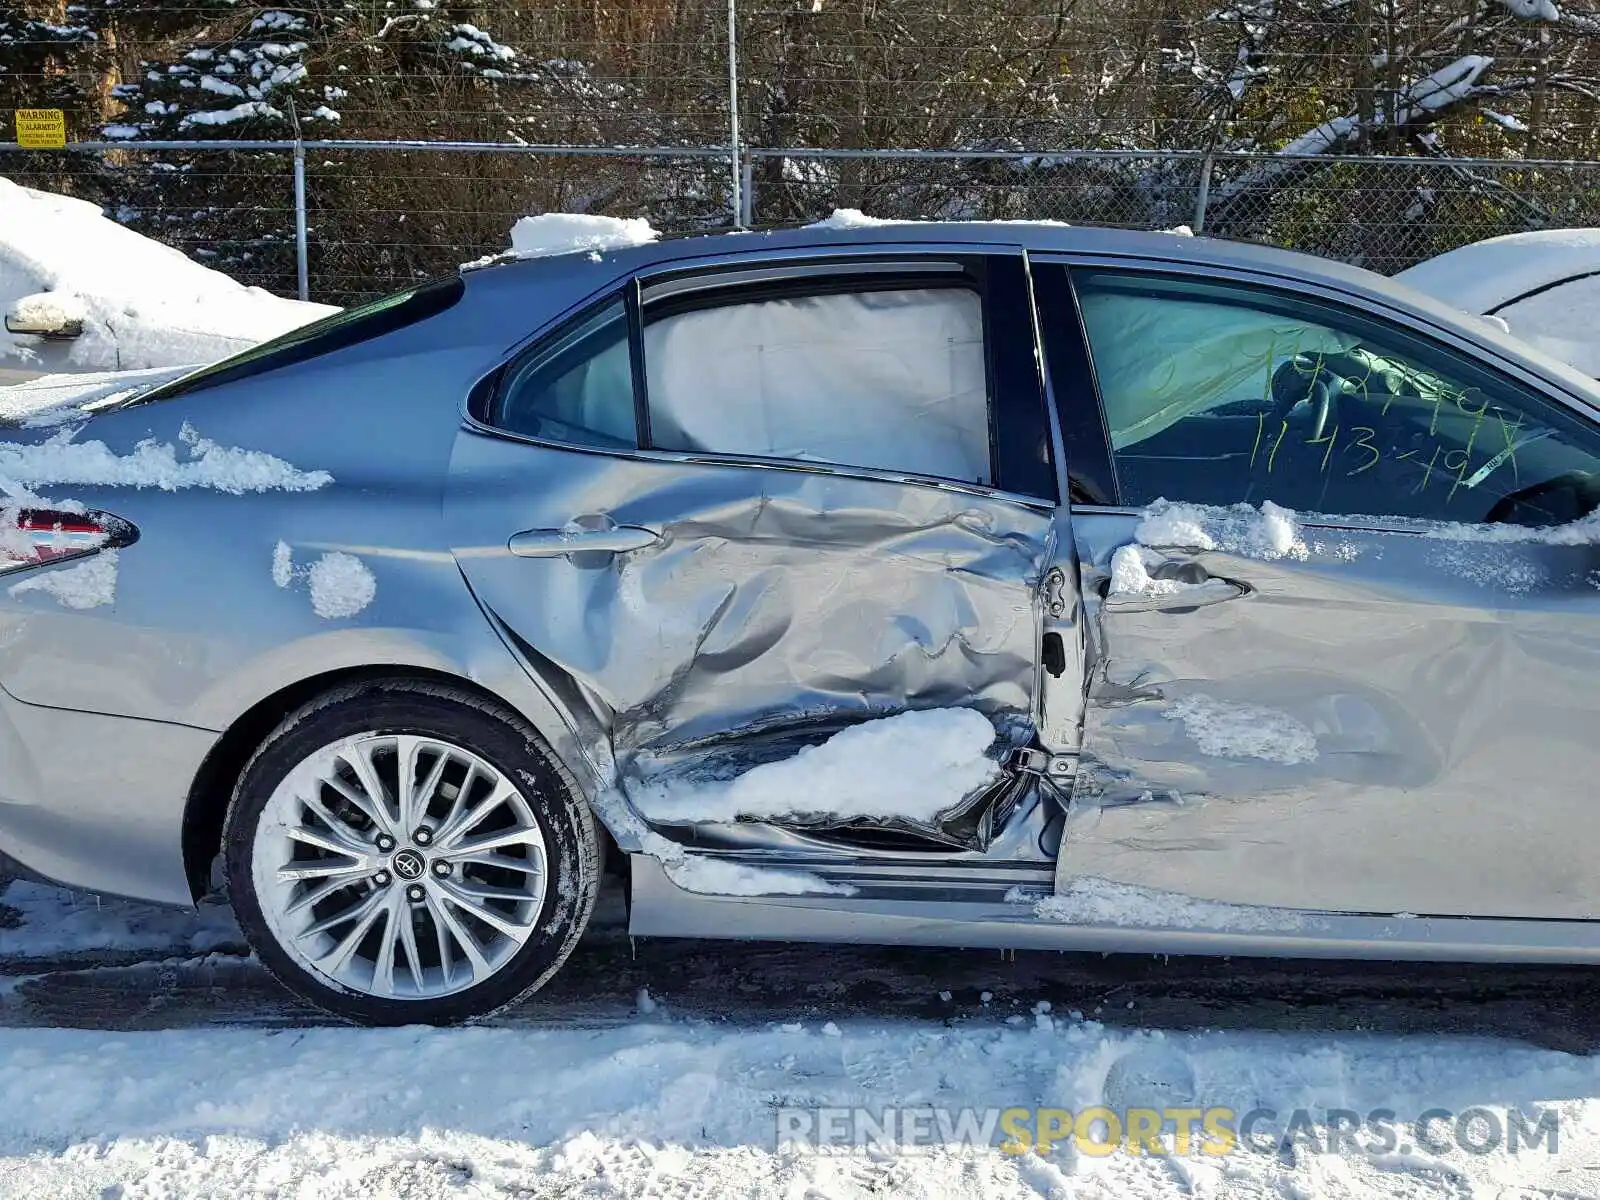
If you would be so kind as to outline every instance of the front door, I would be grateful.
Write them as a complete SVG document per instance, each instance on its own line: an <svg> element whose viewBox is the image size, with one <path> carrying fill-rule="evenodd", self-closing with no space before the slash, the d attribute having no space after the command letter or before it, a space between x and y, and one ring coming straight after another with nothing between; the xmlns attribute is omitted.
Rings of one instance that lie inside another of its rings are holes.
<svg viewBox="0 0 1600 1200"><path fill-rule="evenodd" d="M1186 274L1080 267L1072 276L1103 404L1122 505L1075 512L1091 659L1083 753L1058 874L1064 889L1086 876L1222 902L1368 913L1600 918L1595 778L1600 766L1600 529L1589 515L1600 500L1600 438L1590 416L1532 383L1403 324L1302 292Z"/></svg>
<svg viewBox="0 0 1600 1200"><path fill-rule="evenodd" d="M769 269L740 259L627 283L508 365L454 454L448 511L460 565L481 602L527 650L567 676L606 728L625 780L636 763L929 707L975 707L1019 741L1037 721L1042 582L1053 565L1062 517L1020 254L910 258L903 254Z"/></svg>

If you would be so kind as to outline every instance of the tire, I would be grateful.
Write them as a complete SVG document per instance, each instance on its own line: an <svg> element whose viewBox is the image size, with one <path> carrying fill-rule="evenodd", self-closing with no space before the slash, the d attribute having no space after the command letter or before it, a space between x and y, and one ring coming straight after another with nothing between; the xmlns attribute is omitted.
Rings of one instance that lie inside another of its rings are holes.
<svg viewBox="0 0 1600 1200"><path fill-rule="evenodd" d="M243 930L262 962L290 991L331 1014L366 1025L447 1024L488 1015L533 993L555 974L579 940L591 914L601 873L601 852L591 813L570 774L541 737L522 718L465 692L420 681L358 684L331 692L291 714L264 742L241 774L225 827L225 864L230 893Z"/></svg>

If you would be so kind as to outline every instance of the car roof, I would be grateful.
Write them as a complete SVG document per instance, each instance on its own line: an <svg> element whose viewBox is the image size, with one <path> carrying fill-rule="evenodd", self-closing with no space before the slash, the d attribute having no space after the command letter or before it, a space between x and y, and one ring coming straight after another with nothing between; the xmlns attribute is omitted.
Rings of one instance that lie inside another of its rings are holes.
<svg viewBox="0 0 1600 1200"><path fill-rule="evenodd" d="M1557 383L1592 407L1600 407L1600 394L1592 379L1482 320L1414 288L1371 271L1300 252L1258 244L1189 235L1188 231L1142 231L1044 221L841 221L835 220L803 226L706 232L606 250L524 258L505 257L469 273L513 286L520 280L534 281L559 262L586 276L603 267L608 276L735 254L783 254L848 247L1023 247L1033 254L1103 255L1116 258L1209 266L1259 274L1290 283L1312 283L1345 293L1353 299L1375 301L1472 340Z"/></svg>

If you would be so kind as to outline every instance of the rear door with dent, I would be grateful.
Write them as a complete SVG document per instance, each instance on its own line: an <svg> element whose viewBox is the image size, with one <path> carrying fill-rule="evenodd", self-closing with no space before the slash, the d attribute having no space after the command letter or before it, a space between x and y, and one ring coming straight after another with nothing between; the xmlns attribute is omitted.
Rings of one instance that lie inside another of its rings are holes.
<svg viewBox="0 0 1600 1200"><path fill-rule="evenodd" d="M447 509L459 563L480 601L530 659L555 665L606 730L624 776L646 760L688 761L738 745L815 739L842 725L917 707L975 706L1018 742L1039 722L1040 586L1061 543L1055 457L1020 250L945 248L832 253L771 264L749 254L645 275L594 301L506 365L457 442Z"/></svg>

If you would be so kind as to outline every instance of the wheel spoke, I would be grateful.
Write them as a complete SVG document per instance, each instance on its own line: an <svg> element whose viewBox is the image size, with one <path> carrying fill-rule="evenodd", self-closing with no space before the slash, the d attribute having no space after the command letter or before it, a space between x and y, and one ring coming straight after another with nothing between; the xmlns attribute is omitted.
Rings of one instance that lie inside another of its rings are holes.
<svg viewBox="0 0 1600 1200"><path fill-rule="evenodd" d="M443 893L441 907L454 905L478 920L520 943L525 940L531 928L528 923L519 922L471 897L447 883L440 885ZM516 897L523 901L527 897Z"/></svg>
<svg viewBox="0 0 1600 1200"><path fill-rule="evenodd" d="M454 969L454 956L450 948L451 938L438 911L443 906L435 904L430 898L426 905L434 927L440 962L440 967L445 985L449 987Z"/></svg>
<svg viewBox="0 0 1600 1200"><path fill-rule="evenodd" d="M443 890L453 896L458 896L468 900L481 901L495 900L522 903L532 899L530 892L524 889L501 887L466 879L441 879L436 881Z"/></svg>
<svg viewBox="0 0 1600 1200"><path fill-rule="evenodd" d="M358 781L373 805L383 813L384 823L397 833L404 832L396 826L390 798L378 775L370 756L371 743L359 743L351 747L345 759L356 775Z"/></svg>
<svg viewBox="0 0 1600 1200"><path fill-rule="evenodd" d="M364 853L371 848L348 823L335 816L322 802L319 797L309 793L299 797L302 804L316 817L326 825L329 835L346 845L350 851L359 855Z"/></svg>
<svg viewBox="0 0 1600 1200"><path fill-rule="evenodd" d="M448 932L450 937L460 948L467 958L475 978L488 974L490 970L488 962L470 931L466 929L449 909L449 904L439 900L430 898L430 907L437 921L441 921Z"/></svg>
<svg viewBox="0 0 1600 1200"><path fill-rule="evenodd" d="M435 839L435 846L447 849L483 820L494 809L508 802L517 792L502 780L492 788L488 796L462 815L460 811L460 798L449 819L441 828Z"/></svg>
<svg viewBox="0 0 1600 1200"><path fill-rule="evenodd" d="M349 875L335 875L324 883L320 883L314 888L308 888L283 909L283 914L292 915L304 909L311 909L324 901L332 894L350 885Z"/></svg>
<svg viewBox="0 0 1600 1200"><path fill-rule="evenodd" d="M397 782L396 786L397 828L408 836L417 826L419 817L426 804L418 805L414 779L416 760L424 741L414 736L400 736L395 738Z"/></svg>
<svg viewBox="0 0 1600 1200"><path fill-rule="evenodd" d="M483 852L515 845L530 844L542 844L542 835L537 828L511 828L459 842L440 856L452 861Z"/></svg>
<svg viewBox="0 0 1600 1200"><path fill-rule="evenodd" d="M417 788L417 812L425 812L431 804L438 792L444 771L450 762L450 755L441 748L437 748L438 752L426 778Z"/></svg>
<svg viewBox="0 0 1600 1200"><path fill-rule="evenodd" d="M453 853L448 856L450 862L460 865L474 864L529 875L542 876L544 871L542 850L536 846L530 846L535 853L535 857L527 859L516 859L497 854L492 851L462 853Z"/></svg>
<svg viewBox="0 0 1600 1200"><path fill-rule="evenodd" d="M395 954L399 923L409 924L409 912L395 899L402 893L392 891L382 910L385 923L373 972L372 982L374 990L386 996L393 996L395 992Z"/></svg>
<svg viewBox="0 0 1600 1200"><path fill-rule="evenodd" d="M424 991L425 986L414 922L411 908L407 905L400 908L397 915L399 930L414 986L419 994Z"/></svg>
<svg viewBox="0 0 1600 1200"><path fill-rule="evenodd" d="M322 862L291 862L285 867L278 867L278 883L301 883L314 878L324 878L329 881L324 885L333 890L350 887L350 881L358 875L371 874L371 867L362 862L328 862L324 858ZM284 912L293 912L292 908Z"/></svg>
<svg viewBox="0 0 1600 1200"><path fill-rule="evenodd" d="M354 926L336 946L318 961L328 969L336 969L344 965L364 939L374 923L385 912L385 906L381 903L373 905L359 918Z"/></svg>
<svg viewBox="0 0 1600 1200"><path fill-rule="evenodd" d="M364 849L344 842L335 835L330 835L302 826L286 829L287 836L293 841L314 847L358 862L364 862L367 856Z"/></svg>
<svg viewBox="0 0 1600 1200"><path fill-rule="evenodd" d="M359 899L337 913L316 921L299 932L298 940L304 941L353 921L359 924L382 906L383 893L374 891Z"/></svg>
<svg viewBox="0 0 1600 1200"><path fill-rule="evenodd" d="M339 793L345 800L364 814L378 829L392 833L393 829L392 823L381 805L375 803L362 792L350 786L347 782L335 775L330 775L322 781Z"/></svg>

